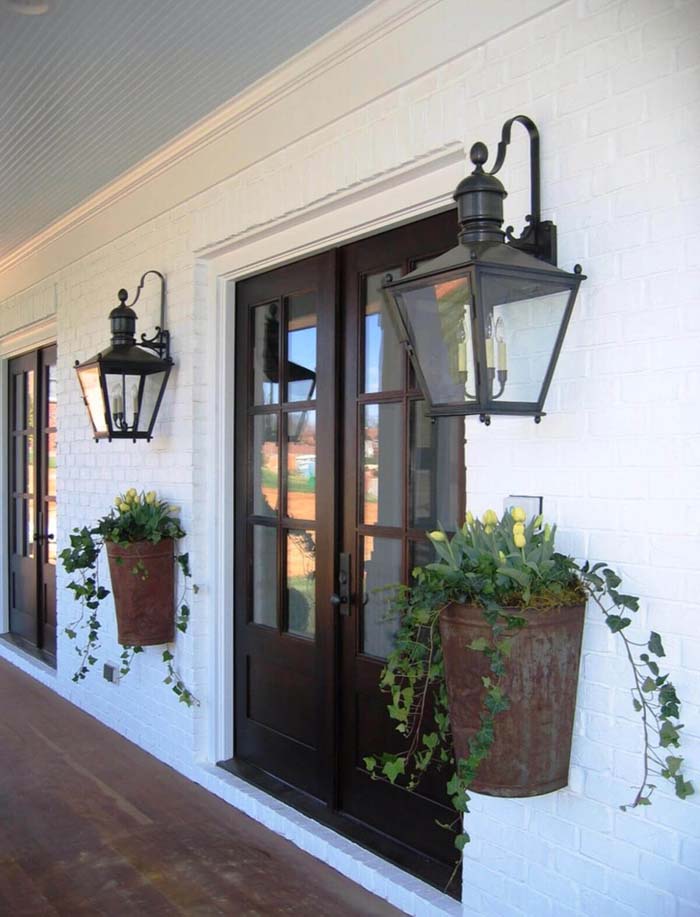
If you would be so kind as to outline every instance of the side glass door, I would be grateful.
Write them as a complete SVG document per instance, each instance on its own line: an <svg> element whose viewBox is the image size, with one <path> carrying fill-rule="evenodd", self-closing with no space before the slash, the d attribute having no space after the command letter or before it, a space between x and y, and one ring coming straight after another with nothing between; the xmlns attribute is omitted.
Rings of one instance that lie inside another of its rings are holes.
<svg viewBox="0 0 700 917"><path fill-rule="evenodd" d="M432 560L433 551L424 534L441 523L448 530L463 521L465 499L464 428L462 418L441 418L434 423L426 414L422 397L380 291L386 272L398 276L455 244L456 217L454 211L351 245L342 252L345 356L343 550L353 554L353 602L350 615L342 619L341 808L346 812L449 870L455 858L451 834L434 823L452 820L453 814L445 805L445 775L433 774L415 794L367 777L363 756L403 748L386 710L388 699L378 688L379 677L398 625L390 608L388 586L409 581L412 567Z"/></svg>
<svg viewBox="0 0 700 917"><path fill-rule="evenodd" d="M236 486L236 708L235 735L236 757L324 801L330 801L334 783L332 763L333 671L333 619L328 598L332 590L335 530L333 479L335 451L335 254L330 252L237 284L237 375L236 432L238 472Z"/></svg>
<svg viewBox="0 0 700 917"><path fill-rule="evenodd" d="M30 647L42 651L49 661L54 661L56 648L56 549L55 538L56 516L56 347L51 346L9 361L9 408L8 412L9 476L10 632Z"/></svg>

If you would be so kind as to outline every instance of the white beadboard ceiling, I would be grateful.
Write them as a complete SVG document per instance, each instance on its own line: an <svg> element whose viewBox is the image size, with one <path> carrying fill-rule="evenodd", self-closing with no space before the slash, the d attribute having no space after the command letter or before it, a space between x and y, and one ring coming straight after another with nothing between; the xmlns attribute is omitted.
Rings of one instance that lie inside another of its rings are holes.
<svg viewBox="0 0 700 917"><path fill-rule="evenodd" d="M40 0L0 0L0 259L72 208L364 7L371 0ZM49 7L44 15L21 15L14 6Z"/></svg>

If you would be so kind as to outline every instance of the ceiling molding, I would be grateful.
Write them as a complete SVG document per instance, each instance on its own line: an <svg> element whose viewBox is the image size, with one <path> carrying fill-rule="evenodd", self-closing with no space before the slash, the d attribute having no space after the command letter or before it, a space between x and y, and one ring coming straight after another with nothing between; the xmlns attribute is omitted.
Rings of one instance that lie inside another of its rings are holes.
<svg viewBox="0 0 700 917"><path fill-rule="evenodd" d="M340 26L253 84L247 89L97 192L0 259L0 274L40 251L72 230L80 226L188 157L244 123L280 100L369 46L438 3L442 0L416 0L408 5L402 0L379 0L375 4L356 14Z"/></svg>

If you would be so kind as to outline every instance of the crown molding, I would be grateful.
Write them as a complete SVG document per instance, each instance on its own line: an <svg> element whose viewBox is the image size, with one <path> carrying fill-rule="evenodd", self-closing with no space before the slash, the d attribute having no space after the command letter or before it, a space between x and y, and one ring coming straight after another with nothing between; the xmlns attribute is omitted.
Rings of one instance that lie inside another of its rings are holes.
<svg viewBox="0 0 700 917"><path fill-rule="evenodd" d="M125 197L165 172L177 163L253 118L269 107L358 53L438 3L442 0L415 0L407 5L404 0L378 0L254 83L248 88L133 167L0 259L0 274L9 269L109 208Z"/></svg>

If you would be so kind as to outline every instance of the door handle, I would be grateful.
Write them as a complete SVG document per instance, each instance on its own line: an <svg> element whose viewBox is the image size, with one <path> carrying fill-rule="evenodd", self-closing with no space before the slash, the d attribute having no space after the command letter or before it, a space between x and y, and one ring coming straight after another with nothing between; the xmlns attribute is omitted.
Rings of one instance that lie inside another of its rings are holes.
<svg viewBox="0 0 700 917"><path fill-rule="evenodd" d="M334 607L338 608L340 614L344 616L350 616L350 588L351 584L350 567L350 555L346 553L340 553L338 561L338 590L330 596L330 602Z"/></svg>
<svg viewBox="0 0 700 917"><path fill-rule="evenodd" d="M51 533L52 534L35 533L33 537L33 541L38 542L44 540L53 540L55 536Z"/></svg>

